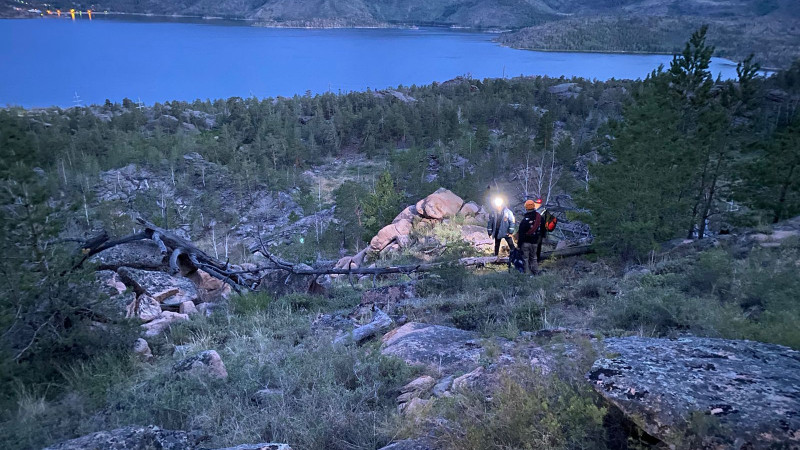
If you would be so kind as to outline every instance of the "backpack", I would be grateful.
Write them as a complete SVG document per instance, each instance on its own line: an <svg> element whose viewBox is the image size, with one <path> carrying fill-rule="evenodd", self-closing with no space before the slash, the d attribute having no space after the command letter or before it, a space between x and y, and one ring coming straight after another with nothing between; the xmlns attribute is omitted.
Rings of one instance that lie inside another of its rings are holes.
<svg viewBox="0 0 800 450"><path fill-rule="evenodd" d="M547 217L545 219L545 227L548 232L553 232L556 227L558 221L557 217L553 215L548 212L547 214L546 212Z"/></svg>
<svg viewBox="0 0 800 450"><path fill-rule="evenodd" d="M521 273L525 273L525 265L524 261L523 252L519 248L515 248L509 252L509 258L508 262L509 270L516 269Z"/></svg>

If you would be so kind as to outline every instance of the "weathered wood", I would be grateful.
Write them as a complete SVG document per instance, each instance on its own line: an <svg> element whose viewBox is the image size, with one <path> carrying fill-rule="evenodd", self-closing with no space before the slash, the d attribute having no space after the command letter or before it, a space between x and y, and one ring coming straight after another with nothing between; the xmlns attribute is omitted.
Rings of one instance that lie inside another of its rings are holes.
<svg viewBox="0 0 800 450"><path fill-rule="evenodd" d="M343 344L353 343L357 344L378 334L382 334L388 331L394 323L392 319L384 312L380 309L376 308L372 319L368 324L358 327L347 333L338 337L334 340L334 344L345 343Z"/></svg>
<svg viewBox="0 0 800 450"><path fill-rule="evenodd" d="M176 274L180 272L180 267L178 262L179 258L184 252L183 248L175 248L170 255L169 264L172 275Z"/></svg>
<svg viewBox="0 0 800 450"><path fill-rule="evenodd" d="M161 237L160 233L156 232L154 232L152 236L152 240L156 242L159 247L160 250L162 255L165 255L168 251L165 244L164 243L161 239Z"/></svg>

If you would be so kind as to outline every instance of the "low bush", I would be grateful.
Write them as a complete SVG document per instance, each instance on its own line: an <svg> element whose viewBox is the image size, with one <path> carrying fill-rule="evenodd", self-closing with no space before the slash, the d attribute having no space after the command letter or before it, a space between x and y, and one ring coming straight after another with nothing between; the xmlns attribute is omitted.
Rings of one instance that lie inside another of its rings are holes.
<svg viewBox="0 0 800 450"><path fill-rule="evenodd" d="M445 400L433 409L432 415L444 417L448 425L436 429L434 438L437 448L461 450L496 448L532 449L606 449L606 434L603 423L607 411L599 398L583 380L572 380L551 374L547 375L526 365L520 365L502 374L497 388L487 401L487 396L475 392Z"/></svg>

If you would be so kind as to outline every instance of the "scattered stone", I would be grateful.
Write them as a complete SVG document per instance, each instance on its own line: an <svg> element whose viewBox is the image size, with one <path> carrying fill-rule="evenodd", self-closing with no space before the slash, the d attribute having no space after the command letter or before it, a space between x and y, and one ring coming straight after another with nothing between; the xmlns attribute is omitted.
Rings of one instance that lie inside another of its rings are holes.
<svg viewBox="0 0 800 450"><path fill-rule="evenodd" d="M135 342L133 347L133 351L143 359L148 360L153 358L152 352L147 341L139 337Z"/></svg>
<svg viewBox="0 0 800 450"><path fill-rule="evenodd" d="M455 377L451 375L442 379L433 387L432 394L436 397L446 397L451 395L449 391Z"/></svg>
<svg viewBox="0 0 800 450"><path fill-rule="evenodd" d="M451 374L460 370L471 370L479 361L482 351L477 334L459 329L444 326L410 322L386 334L383 338L382 354L396 356L411 364L425 365L432 370L445 374Z"/></svg>
<svg viewBox="0 0 800 450"><path fill-rule="evenodd" d="M268 443L260 443L256 444L244 444L233 447L220 448L215 450L292 450L288 444Z"/></svg>
<svg viewBox="0 0 800 450"><path fill-rule="evenodd" d="M255 403L261 406L265 406L270 404L274 400L282 398L284 394L283 390L269 388L265 388L258 391L250 398Z"/></svg>
<svg viewBox="0 0 800 450"><path fill-rule="evenodd" d="M193 301L185 301L180 304L179 309L179 313L182 314L190 315L198 313L198 310Z"/></svg>
<svg viewBox="0 0 800 450"><path fill-rule="evenodd" d="M452 389L458 391L465 390L470 388L474 386L476 382L484 373L484 368L481 366L468 373L458 377L453 380L452 385Z"/></svg>
<svg viewBox="0 0 800 450"><path fill-rule="evenodd" d="M181 277L174 277L164 272L143 270L126 267L123 267L118 270L119 275L125 283L131 285L139 295L144 294L148 295L167 306L172 306L177 307L185 301L197 302L198 298L198 291L194 284L189 279Z"/></svg>
<svg viewBox="0 0 800 450"><path fill-rule="evenodd" d="M131 450L135 449L188 450L196 448L199 440L185 431L164 430L155 426L141 427L131 426L108 431L100 431L48 447L44 450Z"/></svg>
<svg viewBox="0 0 800 450"><path fill-rule="evenodd" d="M193 356L178 362L173 367L173 371L177 373L184 372L199 372L214 378L221 379L226 379L228 374L224 364L218 353L214 350L208 350L199 353Z"/></svg>
<svg viewBox="0 0 800 450"><path fill-rule="evenodd" d="M142 326L145 330L144 336L148 337L157 336L170 327L171 324L182 321L188 321L189 319L188 315L167 311L162 311L160 316L156 319L150 322L143 324Z"/></svg>
<svg viewBox="0 0 800 450"><path fill-rule="evenodd" d="M427 399L423 399L416 397L407 402L400 405L399 408L404 415L413 416L419 415L430 402L431 400Z"/></svg>
<svg viewBox="0 0 800 450"><path fill-rule="evenodd" d="M436 383L435 379L428 375L424 375L419 377L402 387L401 390L402 393L415 392L424 392L428 390L433 387Z"/></svg>
<svg viewBox="0 0 800 450"><path fill-rule="evenodd" d="M126 317L131 318L136 317L145 322L149 322L155 320L161 315L162 311L160 303L155 299L145 294L142 294L128 305Z"/></svg>
<svg viewBox="0 0 800 450"><path fill-rule="evenodd" d="M393 443L378 450L433 450L434 448L429 442L423 439L407 439L409 440L404 440Z"/></svg>
<svg viewBox="0 0 800 450"><path fill-rule="evenodd" d="M435 379L428 375L424 375L414 380L401 388L401 395L398 396L396 400L399 405L410 401L414 398L420 397L427 393L436 383Z"/></svg>
<svg viewBox="0 0 800 450"><path fill-rule="evenodd" d="M607 358L596 361L587 376L597 391L646 432L672 446L678 446L688 431L692 414L700 413L716 417L724 431L703 437L705 448L735 448L740 449L797 448L800 435L800 358L800 352L781 346L754 342L690 337L673 340L635 337L605 339Z"/></svg>

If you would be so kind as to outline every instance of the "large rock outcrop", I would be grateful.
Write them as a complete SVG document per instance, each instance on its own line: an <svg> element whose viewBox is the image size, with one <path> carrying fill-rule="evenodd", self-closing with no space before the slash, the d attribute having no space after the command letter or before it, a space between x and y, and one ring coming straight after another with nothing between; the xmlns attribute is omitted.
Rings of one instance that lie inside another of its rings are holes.
<svg viewBox="0 0 800 450"><path fill-rule="evenodd" d="M155 426L142 427L138 426L131 426L107 431L102 431L93 433L48 447L43 450L210 450L200 443L208 437L198 433L189 433L178 430L165 430ZM260 443L256 444L244 444L233 447L220 448L216 450L292 450L289 445L277 443Z"/></svg>
<svg viewBox="0 0 800 450"><path fill-rule="evenodd" d="M444 326L410 322L384 335L382 353L399 357L410 364L426 366L430 369L443 374L450 374L460 371L470 370L477 365L482 353L482 349L477 334L471 332Z"/></svg>
<svg viewBox="0 0 800 450"><path fill-rule="evenodd" d="M690 447L749 449L784 448L800 448L800 352L781 346L754 342L690 337L673 340L635 337L606 339L605 343L607 358L596 361L588 375L596 390L645 431L675 448L687 448L687 436L692 418L698 414L719 420L719 431L697 438L703 442L693 442Z"/></svg>
<svg viewBox="0 0 800 450"><path fill-rule="evenodd" d="M125 243L105 250L91 257L89 261L98 264L101 269L117 270L122 267L127 267L150 270L165 270L167 265L164 263L165 255L161 253L159 246L154 241L148 240L142 240Z"/></svg>
<svg viewBox="0 0 800 450"><path fill-rule="evenodd" d="M464 204L463 199L447 189L441 188L432 194L421 200L416 204L415 208L418 214L426 218L440 220L455 216L461 209Z"/></svg>
<svg viewBox="0 0 800 450"><path fill-rule="evenodd" d="M174 430L164 430L156 426L141 427L131 426L113 430L96 432L48 447L44 450L131 450L150 449L173 450L185 450L197 448L198 441L187 432Z"/></svg>

